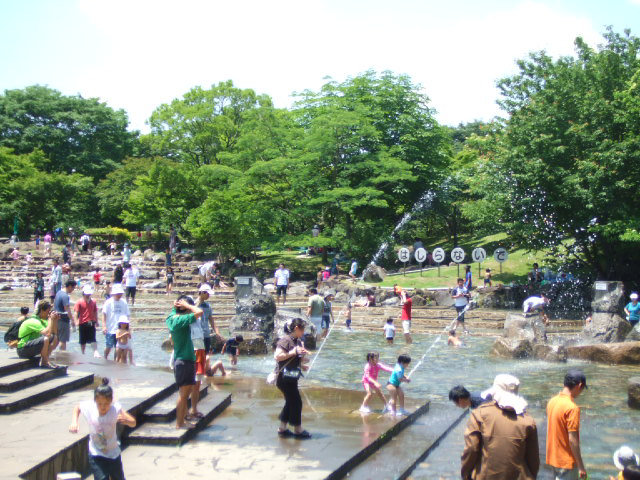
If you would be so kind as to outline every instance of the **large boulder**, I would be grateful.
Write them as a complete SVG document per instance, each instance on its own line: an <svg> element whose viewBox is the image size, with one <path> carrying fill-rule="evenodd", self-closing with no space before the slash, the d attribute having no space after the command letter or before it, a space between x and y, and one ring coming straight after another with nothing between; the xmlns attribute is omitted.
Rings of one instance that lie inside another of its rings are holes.
<svg viewBox="0 0 640 480"><path fill-rule="evenodd" d="M386 298L388 299L382 301L381 304L383 306L395 306L400 305L401 301L402 300L398 297L393 297L389 298Z"/></svg>
<svg viewBox="0 0 640 480"><path fill-rule="evenodd" d="M145 251L144 249L143 256L144 260L149 261L150 261L152 257L155 253L153 249L146 249Z"/></svg>
<svg viewBox="0 0 640 480"><path fill-rule="evenodd" d="M593 300L591 304L593 312L612 313L617 313L621 311L624 306L625 295L624 290L624 286L622 282L614 281L595 281L593 289Z"/></svg>
<svg viewBox="0 0 640 480"><path fill-rule="evenodd" d="M625 341L629 342L634 341L640 341L640 323L637 323L635 327L632 328L625 338Z"/></svg>
<svg viewBox="0 0 640 480"><path fill-rule="evenodd" d="M606 342L622 342L630 332L632 328L629 322L616 313L602 312L594 312L590 323L586 325L583 331L583 336L589 341Z"/></svg>
<svg viewBox="0 0 640 480"><path fill-rule="evenodd" d="M550 362L567 362L567 351L565 346L559 345L537 344L533 348L533 357L539 360L542 360Z"/></svg>
<svg viewBox="0 0 640 480"><path fill-rule="evenodd" d="M609 364L625 364L636 365L640 364L640 342L624 342L620 343L611 343L573 346L567 347L567 353L569 358L575 358Z"/></svg>
<svg viewBox="0 0 640 480"><path fill-rule="evenodd" d="M134 251L132 255L134 257L141 257L143 256L143 252L139 249L138 249Z"/></svg>
<svg viewBox="0 0 640 480"><path fill-rule="evenodd" d="M12 287L8 285L4 284L0 284L0 291L11 291L12 289Z"/></svg>
<svg viewBox="0 0 640 480"><path fill-rule="evenodd" d="M434 292L434 299L437 306L450 307L454 305L454 300L451 296L450 290L438 290Z"/></svg>
<svg viewBox="0 0 640 480"><path fill-rule="evenodd" d="M628 380L628 407L636 409L640 409L640 377L633 377Z"/></svg>
<svg viewBox="0 0 640 480"><path fill-rule="evenodd" d="M385 278L387 274L383 268L378 266L374 264L369 264L366 268L363 273L363 280L366 282L382 282Z"/></svg>
<svg viewBox="0 0 640 480"><path fill-rule="evenodd" d="M165 263L166 259L167 258L163 255L159 254L155 254L150 257L149 261L157 264L161 264Z"/></svg>
<svg viewBox="0 0 640 480"><path fill-rule="evenodd" d="M425 297L416 294L411 297L412 301L412 306L425 306L429 303L427 299Z"/></svg>
<svg viewBox="0 0 640 480"><path fill-rule="evenodd" d="M139 278L142 279L158 279L160 275L160 272L155 270L147 269L139 269Z"/></svg>
<svg viewBox="0 0 640 480"><path fill-rule="evenodd" d="M271 336L274 328L274 316L276 312L276 307L274 299L271 295L257 294L252 294L247 297L236 299L236 314L230 321L229 330L232 332L245 331L259 332L266 336Z"/></svg>
<svg viewBox="0 0 640 480"><path fill-rule="evenodd" d="M141 287L147 289L151 289L166 288L166 282L162 281L155 281L157 282L152 282L146 283L141 285Z"/></svg>
<svg viewBox="0 0 640 480"><path fill-rule="evenodd" d="M511 358L516 359L531 358L533 355L533 345L531 340L523 338L522 339L499 337L494 343L490 352L491 355L503 358Z"/></svg>
<svg viewBox="0 0 640 480"><path fill-rule="evenodd" d="M508 313L504 323L504 329L503 336L507 338L516 339L526 339L535 344L546 342L546 329L539 315L531 315L527 316L517 313Z"/></svg>

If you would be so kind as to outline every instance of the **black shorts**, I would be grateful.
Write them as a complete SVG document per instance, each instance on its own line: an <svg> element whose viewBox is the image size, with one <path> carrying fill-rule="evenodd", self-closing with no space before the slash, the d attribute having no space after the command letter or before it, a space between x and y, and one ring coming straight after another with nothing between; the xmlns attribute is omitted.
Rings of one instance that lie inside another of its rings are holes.
<svg viewBox="0 0 640 480"><path fill-rule="evenodd" d="M205 352L207 353L211 353L212 341L211 337L204 337L203 342L204 340Z"/></svg>
<svg viewBox="0 0 640 480"><path fill-rule="evenodd" d="M36 356L40 355L45 339L44 335L40 337L26 343L22 348L18 348L17 351L18 357L23 359L36 357ZM50 343L52 339L52 336L50 336Z"/></svg>
<svg viewBox="0 0 640 480"><path fill-rule="evenodd" d="M281 285L277 286L277 295L279 296L282 294L286 295L287 291L287 285Z"/></svg>
<svg viewBox="0 0 640 480"><path fill-rule="evenodd" d="M135 299L136 293L136 287L126 287L126 296L127 300L129 298Z"/></svg>
<svg viewBox="0 0 640 480"><path fill-rule="evenodd" d="M195 362L190 360L176 359L174 365L174 375L176 383L178 387L193 385L195 384Z"/></svg>
<svg viewBox="0 0 640 480"><path fill-rule="evenodd" d="M88 343L96 343L96 329L94 324L87 322L79 325L78 329L79 335L79 342L81 345L85 345Z"/></svg>
<svg viewBox="0 0 640 480"><path fill-rule="evenodd" d="M226 353L229 355L233 356L237 356L237 347L229 347L226 349Z"/></svg>
<svg viewBox="0 0 640 480"><path fill-rule="evenodd" d="M100 456L89 455L88 461L91 473L92 473L95 480L125 480L121 458L121 455L114 459Z"/></svg>

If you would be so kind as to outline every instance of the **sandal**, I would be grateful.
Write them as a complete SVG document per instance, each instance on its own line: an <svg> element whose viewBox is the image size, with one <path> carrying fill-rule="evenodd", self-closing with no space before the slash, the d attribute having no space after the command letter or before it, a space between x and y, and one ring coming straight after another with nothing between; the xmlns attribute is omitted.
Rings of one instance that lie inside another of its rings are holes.
<svg viewBox="0 0 640 480"><path fill-rule="evenodd" d="M281 438L286 438L290 437L294 435L292 431L288 429L284 429L286 430L278 430L278 436L283 437Z"/></svg>
<svg viewBox="0 0 640 480"><path fill-rule="evenodd" d="M299 439L310 439L312 436L308 431L304 430L302 432L298 433L293 433L293 437Z"/></svg>

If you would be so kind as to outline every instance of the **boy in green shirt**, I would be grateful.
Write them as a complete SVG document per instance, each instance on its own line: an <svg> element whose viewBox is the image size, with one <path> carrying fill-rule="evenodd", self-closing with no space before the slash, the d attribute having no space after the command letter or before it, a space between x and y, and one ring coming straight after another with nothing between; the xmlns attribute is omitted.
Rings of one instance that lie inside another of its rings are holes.
<svg viewBox="0 0 640 480"><path fill-rule="evenodd" d="M185 423L185 418L187 410L187 402L195 381L195 355L191 335L190 325L203 315L203 310L197 307L193 299L186 295L181 295L174 304L174 308L166 320L174 345L174 374L179 393L176 409L176 428L193 428L194 425Z"/></svg>

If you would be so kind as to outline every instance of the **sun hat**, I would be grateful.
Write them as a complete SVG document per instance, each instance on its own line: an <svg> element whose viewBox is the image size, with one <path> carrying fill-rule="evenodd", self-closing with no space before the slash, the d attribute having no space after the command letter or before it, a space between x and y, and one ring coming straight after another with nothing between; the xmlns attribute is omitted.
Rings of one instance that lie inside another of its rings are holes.
<svg viewBox="0 0 640 480"><path fill-rule="evenodd" d="M637 300L638 298L638 294L634 292L635 293L631 293L630 298L632 300Z"/></svg>
<svg viewBox="0 0 640 480"><path fill-rule="evenodd" d="M121 284L114 284L112 288L111 295L125 294L123 288Z"/></svg>
<svg viewBox="0 0 640 480"><path fill-rule="evenodd" d="M127 316L125 315L121 315L118 320L118 323L124 323L129 324L130 322Z"/></svg>
<svg viewBox="0 0 640 480"><path fill-rule="evenodd" d="M640 458L629 446L623 445L613 454L613 461L616 467L620 470L624 470L624 468L630 465L640 465Z"/></svg>
<svg viewBox="0 0 640 480"><path fill-rule="evenodd" d="M198 291L201 292L211 293L212 292L212 288L207 284L206 283L200 286Z"/></svg>
<svg viewBox="0 0 640 480"><path fill-rule="evenodd" d="M517 394L520 383L518 378L509 374L500 374L495 377L493 386L480 394L484 398L490 398L494 400L501 409L510 409L514 410L516 414L523 414L526 410L528 404L526 400Z"/></svg>
<svg viewBox="0 0 640 480"><path fill-rule="evenodd" d="M85 295L92 295L94 294L94 290L92 286L90 285L85 285L82 290L82 294Z"/></svg>

